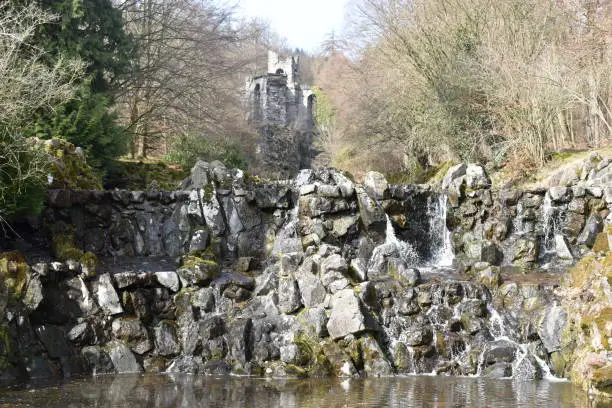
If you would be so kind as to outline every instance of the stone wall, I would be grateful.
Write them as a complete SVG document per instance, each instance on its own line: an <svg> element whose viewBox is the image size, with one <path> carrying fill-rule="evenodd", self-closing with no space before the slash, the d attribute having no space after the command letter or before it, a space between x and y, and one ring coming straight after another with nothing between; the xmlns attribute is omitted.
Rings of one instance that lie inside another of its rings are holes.
<svg viewBox="0 0 612 408"><path fill-rule="evenodd" d="M24 267L23 261L0 257L0 271L10 284L2 295L2 330L9 346L0 349L3 378L42 377L72 373L175 372L218 374L252 374L277 377L384 375L412 373L438 373L531 379L566 374L553 360L568 319L557 292L561 272L542 281L537 273L523 275L518 281L497 265L521 267L527 272L541 264L539 252L516 257L521 240L540 240L544 200L550 195L551 207L559 209L561 230L570 251L585 251L591 244L580 239L586 228L568 229L566 222L577 213L585 221L596 212L608 221L610 189L576 194L577 189L538 191L493 191L482 168L452 168L444 184L446 192L430 186L393 186L378 173L370 173L362 186L335 170L301 171L294 180L261 184L237 170L229 170L217 164L198 162L181 192L51 192L45 217L48 222L69 222L75 225L83 244L103 255L180 255L180 261L151 265L151 261L99 266L95 274L87 273L76 262L48 262ZM456 269L441 268L432 248L454 243ZM451 226L447 239L441 226ZM583 201L585 211L575 211Z"/></svg>
<svg viewBox="0 0 612 408"><path fill-rule="evenodd" d="M536 188L529 190L501 190L491 187L487 175L476 166L460 165L450 169L443 183L448 197L449 208L446 223L452 232L453 247L456 257L463 262L485 261L495 265L513 265L527 269L552 262L564 261L571 264L593 248L598 235L602 233L606 224L612 224L612 165L600 157L582 169L582 181L570 181L565 185L556 185L549 188Z"/></svg>

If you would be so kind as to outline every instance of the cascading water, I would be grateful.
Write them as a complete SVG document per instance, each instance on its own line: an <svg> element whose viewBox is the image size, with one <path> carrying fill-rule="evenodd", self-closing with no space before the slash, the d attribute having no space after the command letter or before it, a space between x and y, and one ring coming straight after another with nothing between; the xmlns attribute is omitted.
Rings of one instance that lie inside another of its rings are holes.
<svg viewBox="0 0 612 408"><path fill-rule="evenodd" d="M552 201L547 193L542 203L543 221L543 245L544 253L549 254L555 252L555 240L554 236L558 229L557 222L557 210L552 205Z"/></svg>
<svg viewBox="0 0 612 408"><path fill-rule="evenodd" d="M520 375L517 375L518 369L525 360L530 357L535 361L539 370L541 370L542 378L551 381L566 381L557 377L552 374L546 362L539 357L529 348L529 344L520 343L509 336L503 318L492 305L488 304L487 307L489 314L489 329L490 333L493 337L493 342L502 341L508 342L516 347L516 357L513 363L513 378L520 379ZM476 377L482 375L482 370L485 364L484 357L487 349L486 344L479 357Z"/></svg>
<svg viewBox="0 0 612 408"><path fill-rule="evenodd" d="M410 204L409 209L405 215L408 220L400 233L401 239L397 236L391 219L386 214L386 229L385 242L374 249L371 262L384 261L384 256L391 256L400 257L411 267L425 268L448 267L452 266L454 258L451 241L451 233L446 226L447 220L447 196L443 194L435 194L427 193L426 201L422 195L413 197L407 200Z"/></svg>
<svg viewBox="0 0 612 408"><path fill-rule="evenodd" d="M386 215L386 226L385 245L392 246L396 249L399 254L400 258L406 261L410 265L417 263L418 259L418 255L412 245L406 242L399 240L396 236L394 228L390 219L388 215Z"/></svg>
<svg viewBox="0 0 612 408"><path fill-rule="evenodd" d="M445 267L452 266L454 255L452 250L451 237L451 233L446 225L447 219L447 198L446 194L441 194L436 197L428 197L427 215L430 221L429 228L429 238L433 247L432 254L429 264L434 266Z"/></svg>

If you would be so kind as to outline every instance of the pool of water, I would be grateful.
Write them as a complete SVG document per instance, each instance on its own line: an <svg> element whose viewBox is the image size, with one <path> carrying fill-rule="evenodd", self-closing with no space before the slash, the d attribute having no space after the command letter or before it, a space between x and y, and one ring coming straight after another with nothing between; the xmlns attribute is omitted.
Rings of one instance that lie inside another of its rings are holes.
<svg viewBox="0 0 612 408"><path fill-rule="evenodd" d="M590 403L586 393L568 382L519 382L511 380L492 380L476 378L418 376L368 379L346 379L294 380L227 377L223 378L183 375L122 375L92 377L57 383L33 384L18 388L3 389L0 393L0 407L59 407L66 408L95 407L132 408L205 407L209 408L236 407L271 408L316 407L429 407L433 408L486 407L502 408L529 407L603 407L608 405Z"/></svg>

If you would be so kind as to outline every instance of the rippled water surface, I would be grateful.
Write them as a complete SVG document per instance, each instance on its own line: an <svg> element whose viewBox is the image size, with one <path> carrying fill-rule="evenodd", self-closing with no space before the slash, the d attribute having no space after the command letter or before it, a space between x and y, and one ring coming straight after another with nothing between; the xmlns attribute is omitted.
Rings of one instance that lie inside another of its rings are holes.
<svg viewBox="0 0 612 408"><path fill-rule="evenodd" d="M274 380L250 378L217 378L201 376L175 375L145 376L104 376L18 389L6 389L0 392L0 407L60 407L64 408L97 407L128 407L133 408L148 407L250 407L257 408L330 407L486 407L502 408L511 407L599 407L604 405L590 405L586 394L571 384L564 382L517 382L510 380L491 380L471 378L441 377L408 377L373 379Z"/></svg>

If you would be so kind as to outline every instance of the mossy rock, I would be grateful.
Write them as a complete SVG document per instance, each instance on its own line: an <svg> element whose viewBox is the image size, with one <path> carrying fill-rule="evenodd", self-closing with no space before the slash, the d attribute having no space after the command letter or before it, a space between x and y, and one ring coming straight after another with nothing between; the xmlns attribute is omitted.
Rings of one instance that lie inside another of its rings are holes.
<svg viewBox="0 0 612 408"><path fill-rule="evenodd" d="M45 149L52 159L51 173L53 180L50 187L56 189L95 190L102 190L101 177L92 167L88 165L83 155L78 153L76 148L73 144L61 139L54 139L45 144Z"/></svg>
<svg viewBox="0 0 612 408"><path fill-rule="evenodd" d="M9 299L20 299L25 288L28 282L30 269L24 257L17 251L0 253L0 284L3 284L7 288Z"/></svg>
<svg viewBox="0 0 612 408"><path fill-rule="evenodd" d="M0 372L2 372L10 366L13 358L13 352L14 350L12 338L10 333L10 329L8 323L2 323L0 326Z"/></svg>
<svg viewBox="0 0 612 408"><path fill-rule="evenodd" d="M70 260L79 260L84 256L84 252L80 249L75 246L74 241L74 234L59 234L52 237L52 247L54 255L56 259L63 262Z"/></svg>
<svg viewBox="0 0 612 408"><path fill-rule="evenodd" d="M307 370L301 367L295 365L289 364L284 367L286 375L290 377L294 377L300 379L307 378L308 374Z"/></svg>
<svg viewBox="0 0 612 408"><path fill-rule="evenodd" d="M98 259L94 253L90 252L85 252L79 260L81 264L82 272L86 277L92 277L96 275L96 268L98 264Z"/></svg>
<svg viewBox="0 0 612 408"><path fill-rule="evenodd" d="M595 388L609 394L612 399L612 364L609 364L594 371L592 375L592 383Z"/></svg>

